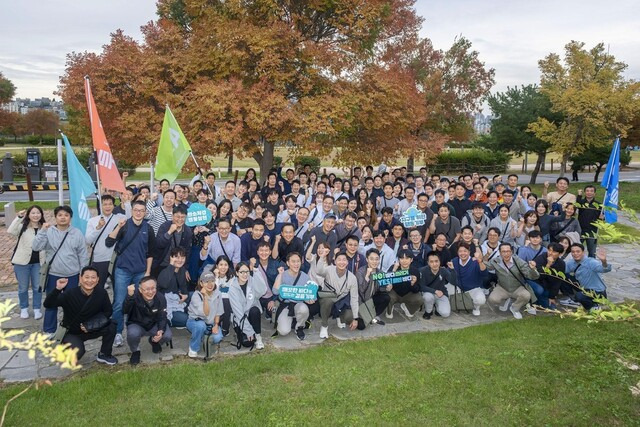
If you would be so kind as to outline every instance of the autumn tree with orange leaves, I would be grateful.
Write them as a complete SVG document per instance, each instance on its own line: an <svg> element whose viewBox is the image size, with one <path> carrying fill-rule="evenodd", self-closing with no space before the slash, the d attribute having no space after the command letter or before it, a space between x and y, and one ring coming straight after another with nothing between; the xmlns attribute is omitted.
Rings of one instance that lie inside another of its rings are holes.
<svg viewBox="0 0 640 427"><path fill-rule="evenodd" d="M275 143L290 143L293 153L327 155L338 147L337 165L385 161L411 154L424 158L439 151L447 140L460 134L469 108L476 107L493 83L493 70L486 71L467 41L460 38L448 52L435 51L428 40L418 39L421 20L415 13L412 0L314 0L310 1L262 0L247 1L161 0L157 3L159 19L142 27L143 41L139 43L117 30L101 53L73 53L68 56L66 71L60 82L59 93L70 109L70 125L79 139L88 139L86 110L82 77L89 75L101 118L116 157L137 164L147 163L155 156L165 104L170 105L197 156L232 152L239 157L252 157L259 163L262 177L272 166Z"/></svg>

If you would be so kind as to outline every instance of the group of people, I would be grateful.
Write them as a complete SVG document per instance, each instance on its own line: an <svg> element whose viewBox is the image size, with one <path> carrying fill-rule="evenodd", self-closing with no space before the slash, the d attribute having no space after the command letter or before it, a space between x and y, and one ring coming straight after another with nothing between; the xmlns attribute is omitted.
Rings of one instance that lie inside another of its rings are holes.
<svg viewBox="0 0 640 427"><path fill-rule="evenodd" d="M333 318L338 327L361 330L393 317L397 306L410 319L423 309L423 318L448 317L452 311L465 311L479 317L482 306L489 303L521 320L523 309L535 315L535 305L553 309L559 304L592 309L596 295L606 295L606 286L600 274L611 270L604 251L598 248L594 223L602 214L592 185L571 194L567 178L559 177L552 192L547 182L540 197L518 181L518 175L485 177L474 173L451 179L422 170L415 175L402 168L390 171L356 167L348 177L320 175L307 164L299 170L274 168L261 186L253 168L238 182L231 180L218 185L215 174L198 175L187 185L160 181L157 193L146 185L128 185L125 194L102 194L98 214L89 221L84 235L70 223L74 213L68 205L54 209L55 224L48 224L39 205L20 212L7 231L18 237L12 260L19 286L21 317L29 317L29 287L32 291L33 317L41 319L41 292L46 292L43 331L54 335L58 327L57 307L64 308L61 340L79 349L78 358L84 354L84 341L102 336L98 362L116 364L111 348L123 346L125 328L132 364L140 363L140 342L146 336L154 353L161 353L163 344L171 342L173 328L186 328L191 334L188 355L195 358L207 339L217 343L231 333L238 346L264 348L261 323L272 321L278 336L293 333L303 341L314 318L320 322L319 336L326 339ZM311 282L319 286L315 299L301 301L280 297L281 287L305 286ZM187 210L192 203L202 203L212 214L205 225L186 226ZM379 278L398 275L406 278L395 283ZM414 206L422 220L415 222ZM113 287L112 298L105 289Z"/></svg>

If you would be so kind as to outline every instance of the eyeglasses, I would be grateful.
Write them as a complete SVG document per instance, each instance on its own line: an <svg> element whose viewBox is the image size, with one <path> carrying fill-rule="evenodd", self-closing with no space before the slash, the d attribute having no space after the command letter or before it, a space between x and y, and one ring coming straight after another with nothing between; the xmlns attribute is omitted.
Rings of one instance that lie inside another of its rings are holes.
<svg viewBox="0 0 640 427"><path fill-rule="evenodd" d="M243 271L238 271L238 274L247 274L251 271L247 270L241 270Z"/></svg>

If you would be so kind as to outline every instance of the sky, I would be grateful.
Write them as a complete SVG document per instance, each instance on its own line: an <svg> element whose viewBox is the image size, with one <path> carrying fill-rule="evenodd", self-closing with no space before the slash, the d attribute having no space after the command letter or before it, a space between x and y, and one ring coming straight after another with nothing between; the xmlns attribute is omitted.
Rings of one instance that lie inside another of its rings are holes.
<svg viewBox="0 0 640 427"><path fill-rule="evenodd" d="M537 83L539 79L537 61L552 52L562 55L564 45L572 40L584 41L588 48L603 41L616 58L628 64L627 78L640 79L640 0L616 0L608 2L586 0L490 1L462 0L416 0L417 13L424 18L421 36L430 38L436 48L447 49L458 35L468 38L486 66L496 70L496 83L491 92L503 91L508 87ZM63 0L0 0L0 71L17 86L17 97L24 98L54 97L59 78L64 72L66 53L88 51L99 52L104 44L108 43L110 33L119 28L136 39L141 39L140 26L156 18L155 0L119 0L97 1Z"/></svg>

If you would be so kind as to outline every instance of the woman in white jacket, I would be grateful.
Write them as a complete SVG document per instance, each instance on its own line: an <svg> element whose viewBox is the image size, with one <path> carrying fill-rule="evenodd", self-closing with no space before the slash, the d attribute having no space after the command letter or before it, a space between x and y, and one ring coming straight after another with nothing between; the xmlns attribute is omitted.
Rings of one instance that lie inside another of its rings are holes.
<svg viewBox="0 0 640 427"><path fill-rule="evenodd" d="M254 341L257 349L263 349L264 345L262 341L261 332L261 315L262 311L260 299L266 292L267 286L260 274L252 275L253 266L250 267L248 263L244 262L239 262L236 267L237 280L231 282L229 288L229 301L231 306L234 325L238 325L249 342Z"/></svg>
<svg viewBox="0 0 640 427"><path fill-rule="evenodd" d="M45 220L43 211L39 206L35 205L27 209L19 212L17 216L8 228L8 232L18 238L11 260L14 267L14 271L18 284L18 289L19 303L21 310L20 318L28 318L29 297L28 292L30 286L33 293L33 311L35 320L42 318L41 307L42 293L38 291L40 270L41 265L45 260L45 251L32 251L32 243Z"/></svg>

